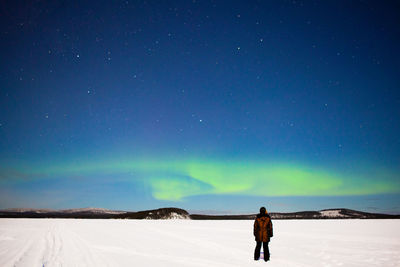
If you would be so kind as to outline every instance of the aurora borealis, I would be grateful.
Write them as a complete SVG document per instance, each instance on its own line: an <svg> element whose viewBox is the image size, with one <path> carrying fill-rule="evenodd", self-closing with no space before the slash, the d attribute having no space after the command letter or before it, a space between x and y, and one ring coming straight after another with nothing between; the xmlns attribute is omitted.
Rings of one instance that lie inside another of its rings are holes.
<svg viewBox="0 0 400 267"><path fill-rule="evenodd" d="M48 1L23 4L7 1L0 5L1 36L0 153L0 208L28 207L47 208L97 207L132 210L174 206L201 212L255 212L261 204L274 211L294 211L342 207L377 212L400 213L400 74L398 4L391 2L324 1L318 2L288 1L274 2L252 1L115 1L82 2Z"/></svg>
<svg viewBox="0 0 400 267"><path fill-rule="evenodd" d="M303 196L312 195L316 196L335 195L357 195L383 193L397 193L398 183L395 178L395 174L391 174L380 172L381 179L375 179L375 173L372 177L353 174L349 176L330 173L315 169L307 169L303 166L285 165L278 163L258 162L241 160L232 162L225 162L196 160L170 161L166 159L158 161L145 160L129 161L123 159L116 161L99 162L87 163L83 166L77 165L70 165L58 166L36 170L31 169L26 173L22 174L23 179L37 179L41 177L48 179L62 175L83 177L90 176L122 174L127 181L140 179L142 183L149 185L154 198L162 200L181 200L186 197L207 194L236 194L262 196Z"/></svg>

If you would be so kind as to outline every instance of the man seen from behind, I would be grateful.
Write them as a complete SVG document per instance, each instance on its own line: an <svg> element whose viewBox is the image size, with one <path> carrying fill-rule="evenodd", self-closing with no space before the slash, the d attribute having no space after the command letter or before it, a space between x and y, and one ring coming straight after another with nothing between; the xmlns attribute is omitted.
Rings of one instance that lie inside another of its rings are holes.
<svg viewBox="0 0 400 267"><path fill-rule="evenodd" d="M259 260L260 256L261 245L263 245L264 255L264 260L267 261L270 259L268 244L270 240L270 239L273 235L273 231L271 219L268 213L267 212L265 207L261 207L260 212L257 216L254 223L254 233L255 239L257 243L254 254L254 258L255 260Z"/></svg>

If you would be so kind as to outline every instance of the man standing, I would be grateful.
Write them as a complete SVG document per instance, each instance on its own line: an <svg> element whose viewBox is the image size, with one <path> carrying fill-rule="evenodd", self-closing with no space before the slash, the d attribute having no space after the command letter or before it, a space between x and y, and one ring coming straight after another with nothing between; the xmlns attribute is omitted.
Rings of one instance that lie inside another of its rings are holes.
<svg viewBox="0 0 400 267"><path fill-rule="evenodd" d="M261 257L260 256L261 245L263 245L264 255L264 260L267 261L270 259L268 244L270 240L270 237L274 236L273 235L273 231L271 219L267 212L265 207L261 207L260 212L257 216L254 223L254 233L255 239L257 243L254 254L254 259L257 260Z"/></svg>

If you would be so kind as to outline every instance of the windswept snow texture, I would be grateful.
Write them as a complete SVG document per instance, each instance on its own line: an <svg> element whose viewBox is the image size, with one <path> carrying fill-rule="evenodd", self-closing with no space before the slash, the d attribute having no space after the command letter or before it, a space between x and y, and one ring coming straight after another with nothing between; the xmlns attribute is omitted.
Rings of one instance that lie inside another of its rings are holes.
<svg viewBox="0 0 400 267"><path fill-rule="evenodd" d="M253 253L255 243L252 234L253 220L235 221L154 220L90 220L60 219L1 219L0 224L0 266L157 266L252 266L265 265L264 261L254 262ZM267 266L400 266L400 220L291 220L287 221L274 221L274 237L270 243L271 259Z"/></svg>

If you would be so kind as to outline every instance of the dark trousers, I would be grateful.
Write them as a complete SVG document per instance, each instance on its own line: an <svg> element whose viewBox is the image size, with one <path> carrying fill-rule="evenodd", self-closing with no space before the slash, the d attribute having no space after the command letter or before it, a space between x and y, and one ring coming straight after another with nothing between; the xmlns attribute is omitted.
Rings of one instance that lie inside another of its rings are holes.
<svg viewBox="0 0 400 267"><path fill-rule="evenodd" d="M254 256L255 259L259 259L260 257L261 244L262 245L263 245L264 256L264 260L269 260L270 256L268 245L269 242L258 242L257 240L257 244L255 249Z"/></svg>

